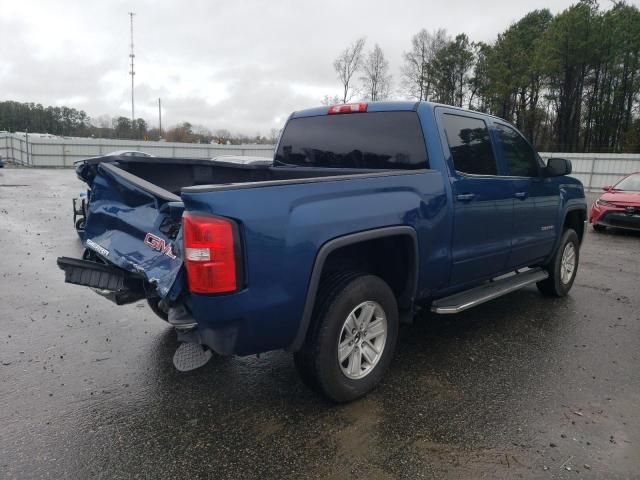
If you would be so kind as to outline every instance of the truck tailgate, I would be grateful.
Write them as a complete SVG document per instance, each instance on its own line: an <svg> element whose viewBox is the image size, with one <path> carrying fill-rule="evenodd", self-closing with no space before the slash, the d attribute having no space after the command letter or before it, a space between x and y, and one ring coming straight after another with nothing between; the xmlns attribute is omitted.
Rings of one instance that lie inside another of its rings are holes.
<svg viewBox="0 0 640 480"><path fill-rule="evenodd" d="M112 164L104 163L99 166L97 174L93 181L83 242L86 248L93 251L101 259L137 276L142 276L154 288L157 295L163 298L175 298L182 288L181 270L182 262L180 256L176 254L176 246L180 244L181 217L184 207L179 196L174 194L123 170Z"/></svg>

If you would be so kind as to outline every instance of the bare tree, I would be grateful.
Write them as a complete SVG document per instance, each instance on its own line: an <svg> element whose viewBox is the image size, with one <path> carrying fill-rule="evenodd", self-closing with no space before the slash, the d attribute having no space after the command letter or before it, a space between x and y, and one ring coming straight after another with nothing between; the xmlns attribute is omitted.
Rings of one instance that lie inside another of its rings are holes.
<svg viewBox="0 0 640 480"><path fill-rule="evenodd" d="M199 136L204 137L211 137L212 135L211 131L206 127L203 125L194 125L193 128L193 133Z"/></svg>
<svg viewBox="0 0 640 480"><path fill-rule="evenodd" d="M391 74L389 74L389 63L385 57L383 52L379 45L375 44L374 48L368 54L363 63L362 69L364 74L360 78L363 83L364 96L367 100L376 101L386 99L389 95L391 88Z"/></svg>
<svg viewBox="0 0 640 480"><path fill-rule="evenodd" d="M281 131L281 129L273 128L270 129L269 143L274 144L276 144L279 138Z"/></svg>
<svg viewBox="0 0 640 480"><path fill-rule="evenodd" d="M339 79L342 84L343 89L342 102L347 103L356 93L351 82L353 75L360 69L362 61L362 51L364 47L366 39L363 37L358 39L341 53L334 61L333 65Z"/></svg>
<svg viewBox="0 0 640 480"><path fill-rule="evenodd" d="M322 106L323 105L327 105L327 106L339 104L341 101L340 97L337 95L329 96L331 95L325 95L321 101Z"/></svg>
<svg viewBox="0 0 640 480"><path fill-rule="evenodd" d="M107 114L103 114L98 117L93 121L94 125L100 128L110 128L112 123L111 117Z"/></svg>
<svg viewBox="0 0 640 480"><path fill-rule="evenodd" d="M220 144L228 144L226 143L230 141L232 135L231 134L227 129L220 129L216 130L213 136L217 143Z"/></svg>
<svg viewBox="0 0 640 480"><path fill-rule="evenodd" d="M410 51L404 53L404 64L402 68L402 85L407 95L420 101L429 99L432 91L434 81L433 76L433 62L438 52L445 47L448 41L448 37L444 29L440 29L431 33L423 29L412 37L412 47Z"/></svg>

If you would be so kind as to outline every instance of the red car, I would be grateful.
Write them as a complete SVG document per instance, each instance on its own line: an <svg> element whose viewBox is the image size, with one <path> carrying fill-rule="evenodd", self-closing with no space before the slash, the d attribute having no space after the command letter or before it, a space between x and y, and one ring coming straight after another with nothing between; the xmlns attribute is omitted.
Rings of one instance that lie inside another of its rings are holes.
<svg viewBox="0 0 640 480"><path fill-rule="evenodd" d="M593 203L589 217L589 222L592 224L595 231L603 231L608 227L612 227L640 231L640 172L628 175L613 186L607 186L603 187L604 193Z"/></svg>

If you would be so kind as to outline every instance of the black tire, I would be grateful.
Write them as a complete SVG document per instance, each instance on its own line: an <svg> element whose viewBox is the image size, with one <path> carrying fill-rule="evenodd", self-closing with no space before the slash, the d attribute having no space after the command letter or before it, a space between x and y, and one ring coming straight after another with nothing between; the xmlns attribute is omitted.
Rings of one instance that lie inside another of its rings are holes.
<svg viewBox="0 0 640 480"><path fill-rule="evenodd" d="M550 296L561 297L566 296L572 287L576 276L579 265L580 243L577 233L572 229L566 229L563 233L557 250L549 263L545 267L549 274L549 278L537 283L537 287L542 294ZM561 273L562 261L563 254L569 243L572 243L575 251L575 265L568 281L563 281Z"/></svg>
<svg viewBox="0 0 640 480"><path fill-rule="evenodd" d="M594 231L600 233L605 232L606 230L606 226L601 225L597 224L593 224L592 226Z"/></svg>
<svg viewBox="0 0 640 480"><path fill-rule="evenodd" d="M311 325L302 349L294 354L294 362L304 382L315 390L320 392L336 402L348 402L364 395L370 391L378 384L391 362L398 336L399 320L397 303L392 290L381 278L367 274L352 272L343 272L329 276L321 282ZM387 320L386 340L383 345L377 361L362 378L349 378L343 371L338 359L338 345L344 324L350 313L361 304L368 301L377 303Z"/></svg>
<svg viewBox="0 0 640 480"><path fill-rule="evenodd" d="M159 317L166 322L168 322L168 313L161 309L159 305L160 297L147 297L147 302L152 311Z"/></svg>
<svg viewBox="0 0 640 480"><path fill-rule="evenodd" d="M306 347L312 340L319 326L319 325L312 320L304 344L300 351L294 353L294 363L299 374L303 382L310 388L318 393L323 393L317 382L314 372L313 363L313 350ZM340 290L353 279L364 274L356 271L334 271L323 275L319 284L317 296L314 308L314 313L322 308L328 297L330 297L333 290Z"/></svg>

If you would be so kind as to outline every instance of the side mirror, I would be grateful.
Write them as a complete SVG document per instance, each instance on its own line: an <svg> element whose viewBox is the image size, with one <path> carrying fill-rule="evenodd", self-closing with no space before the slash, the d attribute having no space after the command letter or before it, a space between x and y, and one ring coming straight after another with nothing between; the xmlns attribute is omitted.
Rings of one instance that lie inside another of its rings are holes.
<svg viewBox="0 0 640 480"><path fill-rule="evenodd" d="M602 189L603 191L608 192L612 190L613 188L613 186L611 185L605 185L607 186L603 186Z"/></svg>
<svg viewBox="0 0 640 480"><path fill-rule="evenodd" d="M560 158L550 158L547 163L545 170L546 176L551 177L567 175L571 174L572 170L572 166L571 161L566 159Z"/></svg>

